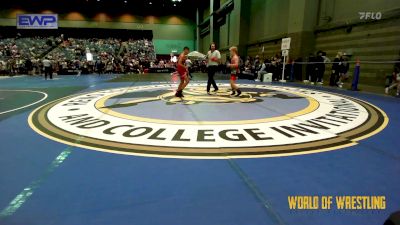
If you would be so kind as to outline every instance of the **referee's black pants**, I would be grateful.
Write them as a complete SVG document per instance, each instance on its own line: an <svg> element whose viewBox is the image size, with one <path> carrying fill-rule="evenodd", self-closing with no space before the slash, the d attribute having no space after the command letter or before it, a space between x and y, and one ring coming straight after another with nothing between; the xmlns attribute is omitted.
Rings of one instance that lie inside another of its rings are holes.
<svg viewBox="0 0 400 225"><path fill-rule="evenodd" d="M51 80L52 78L53 80L52 73L52 68L50 67L44 67L45 73L45 79L47 79L48 74Z"/></svg>
<svg viewBox="0 0 400 225"><path fill-rule="evenodd" d="M219 90L218 89L217 85L214 79L214 76L218 68L218 66L208 66L208 77L207 88L207 92L209 92L211 87L211 84L215 90Z"/></svg>

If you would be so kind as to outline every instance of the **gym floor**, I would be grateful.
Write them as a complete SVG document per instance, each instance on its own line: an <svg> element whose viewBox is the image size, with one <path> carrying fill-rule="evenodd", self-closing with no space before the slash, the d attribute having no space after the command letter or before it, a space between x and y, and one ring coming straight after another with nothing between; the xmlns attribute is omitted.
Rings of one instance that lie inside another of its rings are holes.
<svg viewBox="0 0 400 225"><path fill-rule="evenodd" d="M162 157L137 154L119 154L115 152L99 151L49 138L33 129L28 120L32 112L41 106L67 96L95 91L127 87L131 88L159 84L177 85L169 74L148 74L144 75L106 75L58 76L53 80L44 80L40 77L24 76L0 79L0 225L10 225L17 224L21 225L128 224L153 225L157 224L192 225L231 225L286 224L302 225L315 224L357 224L370 225L383 224L391 213L400 209L400 164L399 135L400 119L398 98L368 93L291 83L273 83L273 86L295 88L336 94L364 101L382 110L386 123L380 131L354 144L331 151L316 152L309 154L278 155L274 157L234 157L208 158ZM289 208L287 196L385 196L387 206L379 210L341 210L337 209L295 210ZM206 75L194 74L193 83L205 86ZM227 76L221 75L216 77L221 86L228 83ZM201 118L205 112L203 108L192 112L194 118ZM255 85L255 81L239 80L240 85ZM190 110L201 105L184 105L182 109ZM167 112L157 111L155 116L164 116ZM243 104L239 107L251 107Z"/></svg>

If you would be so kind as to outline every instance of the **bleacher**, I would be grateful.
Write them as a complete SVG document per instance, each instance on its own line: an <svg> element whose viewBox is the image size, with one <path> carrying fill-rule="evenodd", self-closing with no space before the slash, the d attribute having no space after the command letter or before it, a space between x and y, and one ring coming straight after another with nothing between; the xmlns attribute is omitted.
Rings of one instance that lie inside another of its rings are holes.
<svg viewBox="0 0 400 225"><path fill-rule="evenodd" d="M129 39L125 41L115 38L69 38L65 40L61 37L53 38L55 37L31 37L29 38L10 38L0 39L0 69L2 74L19 74L29 72L26 63L28 61L34 62L41 61L42 58L47 57L53 61L56 71L59 66L67 64L68 70L78 70L77 65L85 66L89 63L92 67L94 63L87 62L86 53L92 53L94 61L101 60L103 64L114 69L114 59L124 68L129 67L128 71L134 68L138 69L142 63L148 64L152 61L156 61L156 56L152 40L142 39L137 40L133 39ZM40 71L39 66L37 66L36 71Z"/></svg>

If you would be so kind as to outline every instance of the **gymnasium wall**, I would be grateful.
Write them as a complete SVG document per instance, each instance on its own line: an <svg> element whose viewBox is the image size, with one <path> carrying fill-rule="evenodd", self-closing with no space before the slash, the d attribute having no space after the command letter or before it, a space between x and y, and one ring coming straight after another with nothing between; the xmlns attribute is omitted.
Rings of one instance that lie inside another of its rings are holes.
<svg viewBox="0 0 400 225"><path fill-rule="evenodd" d="M248 46L247 48L247 52L249 56L255 57L257 55L264 59L266 58L270 58L281 51L281 42L279 41L271 41L259 45L257 44ZM263 49L264 47L264 52L262 51Z"/></svg>
<svg viewBox="0 0 400 225"><path fill-rule="evenodd" d="M359 23L364 21L360 21L359 12L380 12L384 15L392 14L400 9L400 1L398 0L332 0L250 0L250 17L248 45L274 42L289 34L304 31L313 31L317 30L323 26L333 29L347 23ZM308 14L316 14L308 20L304 20ZM304 4L299 3L304 2Z"/></svg>
<svg viewBox="0 0 400 225"><path fill-rule="evenodd" d="M340 22L352 20L359 17L359 12L381 12L383 13L400 7L400 1L398 0L345 0L320 0L319 15L320 13L319 22L318 26L328 22L323 18L330 17L331 19L330 23Z"/></svg>
<svg viewBox="0 0 400 225"><path fill-rule="evenodd" d="M309 54L321 50L327 52L327 56L333 59L339 50L353 56L349 60L354 61L357 57L362 61L394 61L400 59L400 0L394 0L273 0L234 0L234 8L226 17L225 24L217 28L219 32L219 46L224 58L229 46L237 45L241 48L245 47L245 52L241 52L241 56L254 56L259 55L263 58L269 58L280 52L281 39L285 37L292 37L290 57L306 60ZM379 85L383 84L385 76L391 73L393 68L393 63L382 64L364 63L361 67L361 83ZM361 20L359 12L382 13L382 20ZM211 41L208 35L201 39L202 51L206 52ZM201 12L202 17L207 17L210 13L209 7ZM325 77L330 75L330 66L327 66ZM350 68L350 74L353 74L354 62ZM221 6L228 0L219 0Z"/></svg>
<svg viewBox="0 0 400 225"><path fill-rule="evenodd" d="M215 30L219 31L219 36L216 40L212 40L209 34L206 35L200 38L200 52L207 52L209 48L210 42L214 42L218 43L218 48L222 53L224 59L227 51L229 47L235 45L237 46L239 43L241 16L241 2L244 0L233 0L235 6L233 10L226 16L224 24ZM201 13L202 17L200 23L210 16L210 8L208 7L204 9L201 9ZM221 6L225 4L229 0L219 0ZM219 1L215 0L213 1Z"/></svg>
<svg viewBox="0 0 400 225"><path fill-rule="evenodd" d="M318 31L316 34L316 49L321 49L327 52L328 57L334 58L338 51L341 51L346 53L352 55L351 60L355 61L357 57L362 61L370 61L374 62L381 61L392 61L400 59L400 18L384 20L372 23L362 24L351 26L351 33L348 27L344 27L322 31ZM380 64L372 63L365 63L361 65L362 74L361 79L361 83L376 84L383 85L385 76L391 74L393 67L393 63L384 63ZM329 74L329 69L326 74Z"/></svg>
<svg viewBox="0 0 400 225"><path fill-rule="evenodd" d="M305 0L305 5L310 4L304 10L299 7L292 7L292 4L298 4L301 0L296 1L290 0L275 1L271 0L252 0L250 10L251 19L247 54L251 56L260 55L269 58L280 51L281 37L290 36L296 39L296 30L309 35L306 39L301 41L301 45L307 45L307 49L298 55L305 59L309 53L314 53L319 50L326 51L329 58L333 59L339 50L353 56L349 60L354 61L357 57L362 61L392 61L400 59L400 1L396 0L334 0L321 0L317 1ZM393 68L393 63L381 64L366 63L361 65L361 83L383 86L385 76L391 73ZM383 15L381 20L360 20L359 12L379 12ZM307 14L314 14L315 24L312 17L308 22L302 20ZM330 76L330 66L328 66L325 76ZM354 62L349 69L352 75ZM310 8L317 9L314 13ZM264 53L261 51L264 46Z"/></svg>
<svg viewBox="0 0 400 225"><path fill-rule="evenodd" d="M211 43L210 36L210 34L208 34L201 39L202 44L201 42L202 49L201 47L200 52L203 52L204 54L208 52L210 43Z"/></svg>
<svg viewBox="0 0 400 225"><path fill-rule="evenodd" d="M282 0L278 1L274 0L252 0L249 13L251 18L249 26L249 35L247 45L247 54L251 56L260 55L265 55L266 57L270 57L280 52L281 39L285 37L292 37L291 49L291 55L296 58L300 56L309 54L309 48L313 52L314 42L313 32L317 22L318 0ZM265 52L261 52L263 48Z"/></svg>
<svg viewBox="0 0 400 225"><path fill-rule="evenodd" d="M250 14L249 41L251 43L260 40L271 38L278 36L284 36L287 32L288 28L289 8L289 0L252 0L250 8Z"/></svg>
<svg viewBox="0 0 400 225"><path fill-rule="evenodd" d="M72 12L65 14L59 14L59 27L66 27L94 28L115 29L142 30L153 30L153 39L157 54L169 54L175 50L180 51L185 45L194 50L195 38L195 24L194 22L181 17L175 16L162 17L148 16L142 17L129 14L124 14L116 16L111 16L104 13L100 12L89 18L78 12ZM27 13L58 13L46 10L39 12L33 12L17 9L13 9L11 10L4 10L0 11L0 26L16 26L16 14Z"/></svg>
<svg viewBox="0 0 400 225"><path fill-rule="evenodd" d="M351 55L351 60L358 58L362 61L370 61L374 62L381 61L392 61L400 59L400 2L397 0L382 0L378 1L368 0L352 0L350 5L349 1L341 0L332 1L326 0L321 0L319 10L318 24L315 34L315 50L321 49L327 52L328 57L333 58L339 50ZM378 85L382 86L385 80L385 76L391 74L393 67L393 63L385 63L381 64L371 63L365 63L360 66L362 75L360 82L368 84ZM360 20L359 12L382 13L382 20ZM330 71L328 68L327 75ZM354 63L350 66L354 67Z"/></svg>
<svg viewBox="0 0 400 225"><path fill-rule="evenodd" d="M220 48L227 49L231 46L236 45L234 46L239 46L239 41L240 35L245 35L240 32L240 27L242 22L241 13L241 0L234 0L234 2L235 6L233 10L228 16L229 16L229 20L227 18L225 25L220 28L220 34L223 33L226 35L220 37ZM229 27L229 34L228 31L228 25ZM229 25L228 24L229 21Z"/></svg>

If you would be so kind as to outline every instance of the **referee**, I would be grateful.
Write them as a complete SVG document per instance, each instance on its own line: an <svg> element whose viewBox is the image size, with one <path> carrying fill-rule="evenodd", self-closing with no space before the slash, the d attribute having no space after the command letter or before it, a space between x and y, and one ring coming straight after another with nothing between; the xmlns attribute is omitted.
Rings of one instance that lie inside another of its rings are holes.
<svg viewBox="0 0 400 225"><path fill-rule="evenodd" d="M221 57L220 51L216 50L216 46L215 43L211 43L210 48L210 49L207 54L208 64L207 62L208 72L207 92L209 95L210 93L210 89L211 85L212 85L214 89L214 93L218 91L218 87L214 79L214 76L218 68L218 67Z"/></svg>
<svg viewBox="0 0 400 225"><path fill-rule="evenodd" d="M46 57L42 62L44 68L45 78L47 81L47 77L49 74L50 79L53 79L52 74L52 62Z"/></svg>

